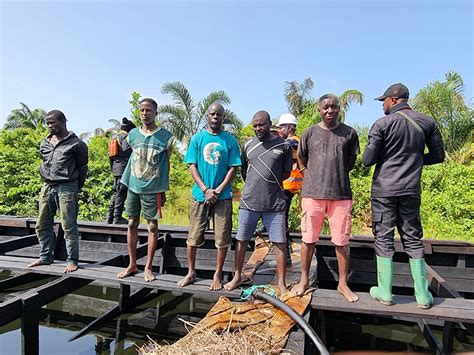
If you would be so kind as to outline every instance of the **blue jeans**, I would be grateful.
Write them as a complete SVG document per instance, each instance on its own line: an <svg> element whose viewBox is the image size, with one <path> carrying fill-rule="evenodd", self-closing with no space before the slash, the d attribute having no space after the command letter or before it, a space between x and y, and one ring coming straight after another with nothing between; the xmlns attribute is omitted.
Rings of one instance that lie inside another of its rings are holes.
<svg viewBox="0 0 474 355"><path fill-rule="evenodd" d="M54 217L58 208L60 212L61 222L66 244L67 254L67 262L77 265L79 260L79 235L77 222L78 210L78 184L76 180L72 182L62 183L55 185L44 185L40 193L39 204L39 213L36 226L36 230L41 250L40 257L44 263L52 263L54 260L55 238L54 229Z"/></svg>
<svg viewBox="0 0 474 355"><path fill-rule="evenodd" d="M247 241L251 239L255 231L259 219L261 218L264 226L268 232L270 241L274 243L286 243L285 211L279 211L275 212L271 211L253 211L241 208L239 211L239 225L236 237L237 240L242 241Z"/></svg>

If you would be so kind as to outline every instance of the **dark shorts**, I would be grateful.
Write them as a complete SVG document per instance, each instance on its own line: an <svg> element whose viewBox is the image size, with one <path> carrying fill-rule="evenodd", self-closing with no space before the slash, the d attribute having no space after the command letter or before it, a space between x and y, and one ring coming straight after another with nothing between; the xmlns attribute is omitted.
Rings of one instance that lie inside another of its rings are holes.
<svg viewBox="0 0 474 355"><path fill-rule="evenodd" d="M125 204L125 214L129 217L140 217L140 213L146 220L158 220L160 216L159 217L158 198L158 193L150 194L137 194L130 190L128 190L127 194L127 198Z"/></svg>
<svg viewBox="0 0 474 355"><path fill-rule="evenodd" d="M188 245L196 247L202 246L204 243L204 237L209 217L214 216L214 222L215 244L216 248L222 248L229 247L231 243L232 219L232 199L219 200L212 206L207 205L203 202L193 199L190 204L189 212L190 226L187 242Z"/></svg>
<svg viewBox="0 0 474 355"><path fill-rule="evenodd" d="M286 236L285 211L254 211L241 208L239 211L239 224L236 239L240 241L247 241L251 239L256 229L257 223L261 217L264 226L268 232L269 238L272 243L286 243Z"/></svg>

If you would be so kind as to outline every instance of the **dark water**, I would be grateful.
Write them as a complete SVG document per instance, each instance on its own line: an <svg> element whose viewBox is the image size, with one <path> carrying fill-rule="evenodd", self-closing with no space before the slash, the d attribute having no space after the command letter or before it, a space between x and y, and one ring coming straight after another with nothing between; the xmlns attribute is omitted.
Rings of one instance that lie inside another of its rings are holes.
<svg viewBox="0 0 474 355"><path fill-rule="evenodd" d="M39 343L40 354L136 354L137 348L149 340L148 336L158 342L172 342L185 335L187 331L181 319L195 323L204 317L215 301L196 298L183 294L166 292L157 295L146 303L136 308L131 312L112 319L99 328L76 340L71 342L67 340L95 319L99 317L118 304L119 289L97 285L88 285L43 307L40 314ZM370 316L361 316L332 312L325 312L326 344L331 351L354 350L409 351L429 352L428 346L417 326L413 323L388 319L375 319ZM21 342L20 319L0 328L0 354L21 354ZM15 296L55 278L32 283L0 293L0 302ZM474 351L474 338L467 335L461 342L456 339L454 346L457 351ZM442 339L442 327L433 327L437 339ZM0 273L0 280L12 276L8 273Z"/></svg>

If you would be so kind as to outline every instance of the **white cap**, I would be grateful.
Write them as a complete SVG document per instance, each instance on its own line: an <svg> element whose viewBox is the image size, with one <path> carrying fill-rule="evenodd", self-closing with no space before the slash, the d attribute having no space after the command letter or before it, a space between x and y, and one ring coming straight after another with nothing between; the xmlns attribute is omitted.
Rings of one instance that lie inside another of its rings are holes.
<svg viewBox="0 0 474 355"><path fill-rule="evenodd" d="M279 119L278 126L280 126L286 124L291 124L296 126L297 124L297 120L295 116L289 113L284 113L286 114L282 114Z"/></svg>

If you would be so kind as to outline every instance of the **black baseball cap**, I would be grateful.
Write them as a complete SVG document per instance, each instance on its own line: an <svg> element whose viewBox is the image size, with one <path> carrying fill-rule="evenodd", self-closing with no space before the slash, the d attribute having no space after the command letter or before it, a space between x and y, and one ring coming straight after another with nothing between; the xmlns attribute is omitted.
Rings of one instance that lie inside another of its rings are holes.
<svg viewBox="0 0 474 355"><path fill-rule="evenodd" d="M397 83L388 87L385 91L383 95L376 98L374 100L382 101L386 99L384 98L391 97L407 99L409 98L409 91L407 87L403 84L401 83Z"/></svg>

